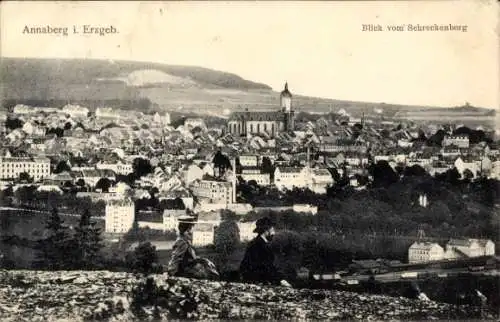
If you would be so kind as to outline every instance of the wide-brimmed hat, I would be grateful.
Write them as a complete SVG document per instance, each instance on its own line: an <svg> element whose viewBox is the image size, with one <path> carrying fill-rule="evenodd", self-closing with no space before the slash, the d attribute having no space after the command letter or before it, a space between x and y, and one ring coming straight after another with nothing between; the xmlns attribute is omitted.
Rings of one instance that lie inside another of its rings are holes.
<svg viewBox="0 0 500 322"><path fill-rule="evenodd" d="M272 221L269 217L265 217L258 219L256 222L256 227L253 232L258 234L264 232L274 226L273 222Z"/></svg>

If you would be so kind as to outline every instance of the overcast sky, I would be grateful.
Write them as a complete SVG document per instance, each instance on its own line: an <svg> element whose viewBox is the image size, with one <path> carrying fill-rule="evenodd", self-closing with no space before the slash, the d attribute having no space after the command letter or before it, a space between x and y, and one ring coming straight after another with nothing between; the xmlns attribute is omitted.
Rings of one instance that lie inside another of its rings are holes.
<svg viewBox="0 0 500 322"><path fill-rule="evenodd" d="M349 100L446 106L462 105L466 101L478 106L499 108L499 72L498 5L493 1L427 2L257 2L245 3L217 2L147 2L31 3L1 2L1 55L8 57L44 57L121 59L201 66L235 73L247 79L268 84L278 91L287 79L292 93ZM75 35L63 36L22 34L24 27L50 26L73 28L85 24L100 26L115 26L120 33L106 36ZM362 24L380 24L385 30L387 25L416 24L450 24L467 26L467 32L454 31L400 32L362 32Z"/></svg>

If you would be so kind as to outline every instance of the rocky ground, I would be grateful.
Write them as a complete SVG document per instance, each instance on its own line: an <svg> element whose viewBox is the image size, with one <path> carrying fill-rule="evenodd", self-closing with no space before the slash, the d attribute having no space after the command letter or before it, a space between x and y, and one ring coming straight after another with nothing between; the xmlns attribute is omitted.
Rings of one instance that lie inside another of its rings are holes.
<svg viewBox="0 0 500 322"><path fill-rule="evenodd" d="M354 319L358 320L443 319L496 318L475 307L462 306L458 307L446 304L384 296L359 294L347 292L316 290L300 290L233 283L204 281L179 278L170 278L166 275L156 275L148 279L131 274L102 271L54 272L30 271L0 271L0 321L91 321L98 320L117 321L191 319L213 320L224 319L292 319L296 320L307 319Z"/></svg>

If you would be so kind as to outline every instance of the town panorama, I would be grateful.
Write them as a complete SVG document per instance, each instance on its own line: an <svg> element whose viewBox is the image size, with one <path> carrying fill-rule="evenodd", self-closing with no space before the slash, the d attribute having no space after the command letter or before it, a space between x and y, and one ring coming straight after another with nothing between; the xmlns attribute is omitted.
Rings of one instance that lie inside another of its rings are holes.
<svg viewBox="0 0 500 322"><path fill-rule="evenodd" d="M222 280L235 281L246 247L256 236L262 218L270 218L277 232L272 244L278 267L294 287L325 287L360 292L374 292L453 304L480 305L479 316L483 317L499 304L498 289L487 285L498 276L497 244L500 225L497 194L500 175L500 152L495 129L486 125L466 125L458 119L421 121L433 111L422 113L410 112L404 117L384 115L384 103L356 115L347 107L331 106L329 110L317 113L306 110L294 99L293 84L284 83L281 92L273 92L272 103L263 108L244 107L215 115L196 110L109 107L105 105L94 106L68 101L64 103L16 102L1 110L0 171L2 233L0 237L0 262L3 268L54 270L101 270L163 273L167 270L179 229L186 218L193 218L192 247L216 266ZM467 112L476 108L466 104L455 109Z"/></svg>

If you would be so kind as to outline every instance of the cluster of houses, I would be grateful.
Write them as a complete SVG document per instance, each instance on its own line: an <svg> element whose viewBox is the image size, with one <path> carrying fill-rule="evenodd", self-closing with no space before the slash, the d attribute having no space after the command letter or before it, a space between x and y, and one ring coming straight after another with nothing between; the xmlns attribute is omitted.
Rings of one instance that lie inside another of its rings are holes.
<svg viewBox="0 0 500 322"><path fill-rule="evenodd" d="M439 244L434 242L419 241L415 242L409 247L408 256L408 263L425 263L446 260L450 260L486 256L495 256L495 244L489 239L470 239L452 239L447 242L444 248Z"/></svg>
<svg viewBox="0 0 500 322"><path fill-rule="evenodd" d="M132 226L131 215L135 213L134 200L152 198L152 191L159 200L182 200L183 209L167 209L160 220L141 223L162 230L172 229L176 217L188 210L200 215L228 210L242 215L254 210L251 205L237 203L236 182L242 180L262 186L274 186L279 189L307 188L322 195L335 181L333 170L349 179L349 184L361 190L364 184L357 181L357 174L366 175L369 163L384 160L392 167L419 165L432 174L444 172L454 167L464 176L486 175L492 178L500 178L500 151L484 143L470 144L468 136L447 134L441 147L431 147L415 144L420 128L410 122L398 125L391 121L373 118L353 118L344 110L337 111L335 118L330 115L321 116L315 122L297 119L292 97L287 84L280 95L279 108L269 111L237 111L224 123L207 124L208 120L197 117L188 117L179 122L173 122L169 113L154 114L104 107L91 111L85 107L69 104L60 108L17 105L9 112L1 112L0 179L4 182L3 186L15 184L23 173L44 189L65 193L61 187L75 185L85 189L76 195L106 201L106 231L113 233L124 233ZM133 187L117 180L134 172L134 162L139 159L147 160L153 170L134 181ZM220 220L208 219L199 228L201 236L197 244L209 243ZM232 163L222 176L213 161L218 150ZM241 223L240 234L243 239L251 237L251 223ZM293 209L312 214L318 211L312 205L291 205ZM104 179L110 180L111 186L107 192L99 188L99 182ZM7 119L15 119L22 123L16 128L6 128ZM272 163L272 171L264 169L266 161ZM56 171L61 161L66 164L63 171Z"/></svg>

